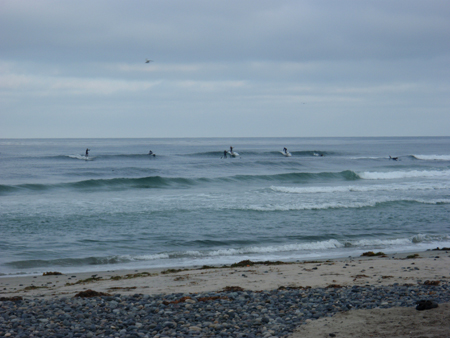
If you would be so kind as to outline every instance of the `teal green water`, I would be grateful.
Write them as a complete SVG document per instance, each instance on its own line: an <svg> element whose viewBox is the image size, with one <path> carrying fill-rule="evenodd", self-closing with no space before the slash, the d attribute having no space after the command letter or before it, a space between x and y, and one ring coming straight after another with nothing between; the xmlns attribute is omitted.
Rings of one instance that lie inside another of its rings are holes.
<svg viewBox="0 0 450 338"><path fill-rule="evenodd" d="M0 139L0 274L33 274L53 270L66 272L233 263L244 259L261 260L298 260L358 255L366 251L383 251L387 253L428 249L450 245L450 138L236 138L226 139ZM240 156L223 158L224 152L231 146ZM284 157L281 152L285 146L292 157ZM90 148L89 157L85 157L85 148ZM157 156L148 156L149 149Z"/></svg>

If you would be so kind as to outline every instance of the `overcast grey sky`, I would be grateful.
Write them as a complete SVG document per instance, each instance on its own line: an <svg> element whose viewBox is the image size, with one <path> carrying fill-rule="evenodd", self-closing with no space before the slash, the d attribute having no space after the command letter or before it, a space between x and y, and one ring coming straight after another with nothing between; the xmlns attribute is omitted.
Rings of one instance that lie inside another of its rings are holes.
<svg viewBox="0 0 450 338"><path fill-rule="evenodd" d="M217 137L404 136L450 136L450 1L396 0L359 1L311 0L238 1L192 0L151 1L85 0L70 1L52 0L0 0L0 138L45 137ZM146 57L155 61L146 65Z"/></svg>

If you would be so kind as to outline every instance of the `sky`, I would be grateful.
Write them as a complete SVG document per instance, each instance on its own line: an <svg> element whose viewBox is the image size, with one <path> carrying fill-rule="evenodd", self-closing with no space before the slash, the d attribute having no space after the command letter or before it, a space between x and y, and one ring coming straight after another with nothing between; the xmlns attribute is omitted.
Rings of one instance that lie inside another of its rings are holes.
<svg viewBox="0 0 450 338"><path fill-rule="evenodd" d="M450 2L429 0L375 0L371 1L323 0L164 0L160 1L144 0L123 1L115 0L0 0L0 138L60 138L161 137L316 137L389 136L450 136Z"/></svg>

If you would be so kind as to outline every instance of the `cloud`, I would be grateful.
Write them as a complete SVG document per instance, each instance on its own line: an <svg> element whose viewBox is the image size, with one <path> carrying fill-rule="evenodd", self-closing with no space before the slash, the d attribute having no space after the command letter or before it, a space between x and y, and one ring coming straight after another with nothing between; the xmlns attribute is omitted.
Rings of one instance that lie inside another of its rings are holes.
<svg viewBox="0 0 450 338"><path fill-rule="evenodd" d="M383 135L388 131L394 135L448 135L442 120L449 102L450 54L450 5L445 1L331 1L258 0L221 2L205 0L142 1L127 2L112 0L62 2L54 0L5 0L0 3L0 94L2 124L0 133L12 137L30 136L27 116L35 116L39 111L63 129L87 111L91 120L102 120L107 112L114 112L108 124L93 131L68 129L74 137L123 136L134 135L135 127L121 128L132 121L143 126L158 120L161 136L189 135L194 136L286 136ZM391 125L405 125L405 129L387 128L376 123L381 110ZM230 115L242 122L240 127L220 129ZM40 129L42 136L53 135L55 128L48 128L46 120ZM408 111L421 126L412 128L413 120L404 122ZM277 127L277 118L289 122L289 127ZM432 115L440 124L426 119ZM156 62L144 64L146 57Z"/></svg>
<svg viewBox="0 0 450 338"><path fill-rule="evenodd" d="M449 5L445 2L433 1L429 4L422 1L373 2L335 1L318 2L314 1L230 1L225 3L205 1L136 1L134 7L119 1L87 1L67 2L45 1L6 1L0 25L3 44L8 55L17 56L24 51L34 50L36 56L46 58L55 57L118 60L131 59L133 54L145 52L157 56L159 61L167 60L171 62L186 61L190 62L264 60L296 61L342 59L377 59L425 57L448 52L447 42L450 34Z"/></svg>
<svg viewBox="0 0 450 338"><path fill-rule="evenodd" d="M66 78L68 77L43 77L12 74L0 75L0 89L7 91L19 91L31 93L35 96L48 96L71 95L83 96L84 95L109 95L126 92L138 92L150 89L158 84L158 81L153 82L145 81L132 81L104 79Z"/></svg>

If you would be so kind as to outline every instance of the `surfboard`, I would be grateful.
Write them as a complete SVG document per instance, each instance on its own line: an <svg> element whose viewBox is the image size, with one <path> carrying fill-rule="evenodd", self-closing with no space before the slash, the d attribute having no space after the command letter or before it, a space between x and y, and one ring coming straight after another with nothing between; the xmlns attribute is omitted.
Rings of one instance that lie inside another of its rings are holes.
<svg viewBox="0 0 450 338"><path fill-rule="evenodd" d="M226 152L232 157L236 157L240 155L236 152L232 152L228 151Z"/></svg>
<svg viewBox="0 0 450 338"><path fill-rule="evenodd" d="M292 156L290 152L286 152L286 153L282 151L279 152L286 157L291 157Z"/></svg>
<svg viewBox="0 0 450 338"><path fill-rule="evenodd" d="M81 160L90 161L94 159L93 155L88 157L83 154L79 154L81 155L68 155L69 158Z"/></svg>

